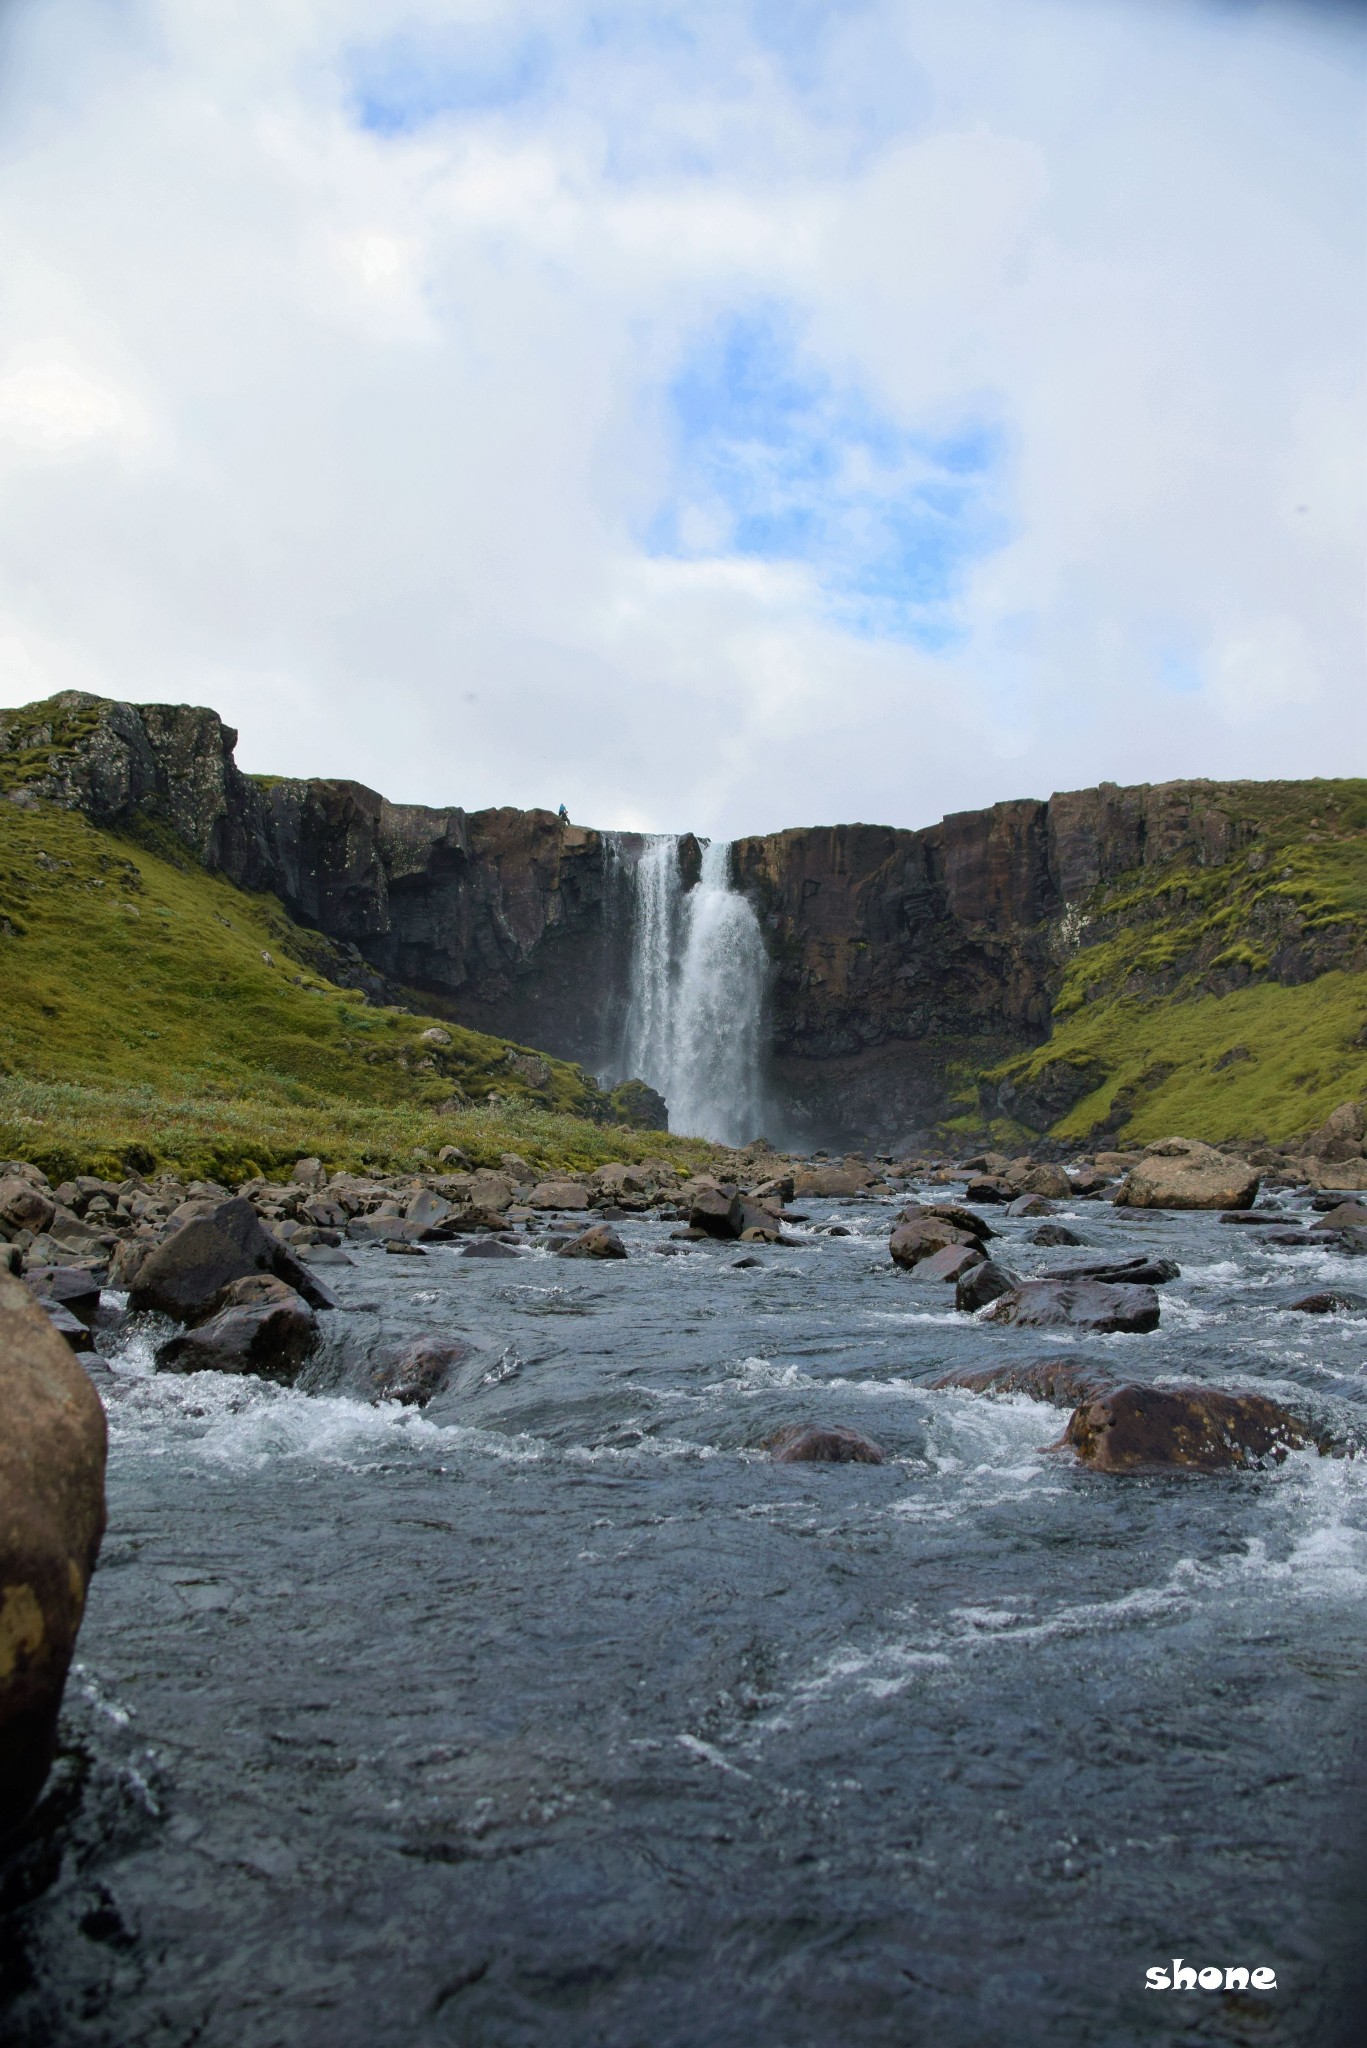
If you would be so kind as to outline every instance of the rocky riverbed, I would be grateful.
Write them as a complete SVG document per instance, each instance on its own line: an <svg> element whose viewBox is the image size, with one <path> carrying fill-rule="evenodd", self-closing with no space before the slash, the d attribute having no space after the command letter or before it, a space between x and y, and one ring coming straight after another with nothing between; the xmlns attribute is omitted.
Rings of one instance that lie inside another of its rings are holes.
<svg viewBox="0 0 1367 2048"><path fill-rule="evenodd" d="M757 1156L733 1163L736 1196L650 1168L549 1184L513 1160L481 1178L456 1160L404 1184L302 1177L245 1191L251 1224L318 1289L310 1345L275 1372L187 1368L170 1350L208 1325L128 1309L142 1270L235 1193L169 1184L43 1191L20 1255L34 1291L79 1256L126 1284L67 1296L110 1423L109 1512L47 1798L5 1867L5 2037L24 2044L259 2044L853 2044L1331 2040L1350 1962L1364 1810L1358 1765L1367 1617L1367 1274L1357 1222L1325 1193L1264 1186L1251 1210L1178 1212L1114 1203L1131 1160L1077 1170L985 1159L962 1171ZM1218 1467L1154 1465L1152 1431L1180 1395L1183 1428L1249 1396L1290 1420ZM1080 1266L1123 1275L1096 1285L1154 1296L1156 1318L1111 1331L993 1311ZM1170 1958L1277 1970L1276 1992L1153 1996L1144 1971ZM940 1210L954 1233L908 1265L889 1256L895 1231L926 1230ZM625 1257L564 1256L591 1229L613 1232ZM959 1295L989 1265L1009 1283L975 1309ZM1086 1462L1097 1438L1146 1454ZM61 1209L99 1241L78 1250Z"/></svg>

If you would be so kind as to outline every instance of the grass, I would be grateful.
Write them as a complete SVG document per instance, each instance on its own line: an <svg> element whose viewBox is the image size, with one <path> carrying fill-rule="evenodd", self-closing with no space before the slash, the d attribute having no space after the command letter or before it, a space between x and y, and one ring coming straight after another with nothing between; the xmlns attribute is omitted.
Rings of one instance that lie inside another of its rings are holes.
<svg viewBox="0 0 1367 2048"><path fill-rule="evenodd" d="M331 1166L405 1167L453 1142L488 1164L503 1150L521 1151L537 1165L590 1166L614 1158L669 1156L686 1165L712 1153L705 1144L613 1127L614 1104L578 1066L541 1056L530 1081L510 1063L529 1049L428 1016L372 1006L327 976L318 963L342 957L321 935L297 927L274 897L247 895L201 868L166 838L149 843L99 830L76 811L0 802L0 1155L29 1158L49 1172L166 1167L228 1180L280 1169L302 1153L317 1153ZM426 1045L422 1034L436 1025L449 1042Z"/></svg>
<svg viewBox="0 0 1367 2048"><path fill-rule="evenodd" d="M1367 1096L1367 781L1232 785L1211 797L1235 822L1241 849L1227 861L1204 867L1185 857L1133 873L1099 890L1072 912L1049 1042L990 1071L985 1081L1027 1084L1064 1062L1098 1076L1095 1086L1050 1128L1054 1136L1082 1138L1104 1127L1124 1142L1145 1142L1176 1131L1213 1142L1235 1139L1287 1142L1314 1127L1340 1102ZM1025 1130L1008 1122L995 1127L1004 1136Z"/></svg>

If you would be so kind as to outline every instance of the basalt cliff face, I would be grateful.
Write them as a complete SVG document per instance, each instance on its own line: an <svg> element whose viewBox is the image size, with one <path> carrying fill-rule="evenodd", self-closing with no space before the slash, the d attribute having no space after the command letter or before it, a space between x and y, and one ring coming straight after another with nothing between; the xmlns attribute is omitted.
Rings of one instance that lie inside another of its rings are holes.
<svg viewBox="0 0 1367 2048"><path fill-rule="evenodd" d="M1256 869L1269 817L1267 791L1353 789L1354 785L1189 784L1092 789L953 815L920 831L861 825L798 829L737 841L732 879L756 907L771 963L765 1023L776 1134L796 1140L897 1143L979 1097L977 1074L1043 1044L1068 967L1083 949L1146 917L1145 875ZM247 889L275 892L294 916L347 947L356 986L411 987L452 1019L600 1069L614 1061L628 997L632 931L620 877L634 846L540 811L437 809L392 803L358 783L247 777L234 764L235 734L208 709L120 704L70 693L0 717L0 759L11 800L65 803L107 827L169 830L195 858ZM1295 984L1329 969L1367 966L1362 925L1311 918L1265 889L1257 895L1262 949L1230 948L1228 931L1193 936L1185 954L1129 962L1129 988L1159 990L1177 972L1217 995L1259 974ZM1067 1112L1097 1077L1068 1067L998 1106L1039 1128ZM697 841L678 842L683 885L697 880Z"/></svg>

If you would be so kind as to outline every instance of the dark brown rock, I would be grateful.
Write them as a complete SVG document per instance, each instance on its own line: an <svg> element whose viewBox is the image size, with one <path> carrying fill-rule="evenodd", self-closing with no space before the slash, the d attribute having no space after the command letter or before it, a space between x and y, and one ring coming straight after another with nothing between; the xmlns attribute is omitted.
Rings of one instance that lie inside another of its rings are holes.
<svg viewBox="0 0 1367 2048"><path fill-rule="evenodd" d="M973 1245L948 1245L915 1267L918 1279L936 1282L956 1282L967 1272L984 1261L985 1255Z"/></svg>
<svg viewBox="0 0 1367 2048"><path fill-rule="evenodd" d="M1159 1301L1151 1286L1114 1285L1094 1280L1067 1281L1050 1279L1024 1281L990 1305L983 1320L1032 1328L1073 1327L1104 1333L1146 1333L1158 1328L1160 1314Z"/></svg>
<svg viewBox="0 0 1367 2048"><path fill-rule="evenodd" d="M1289 1304L1291 1310L1309 1314L1325 1314L1345 1312L1359 1312L1367 1309L1367 1297L1344 1290L1333 1289L1310 1293Z"/></svg>
<svg viewBox="0 0 1367 2048"><path fill-rule="evenodd" d="M1097 1470L1118 1473L1179 1467L1207 1471L1281 1461L1291 1449L1304 1447L1315 1440L1288 1412L1263 1396L1194 1386L1162 1389L1125 1385L1077 1407L1061 1441L1074 1449L1081 1461Z"/></svg>
<svg viewBox="0 0 1367 2048"><path fill-rule="evenodd" d="M562 1246L555 1256L563 1258L625 1259L628 1255L622 1240L610 1225L598 1224L581 1233Z"/></svg>
<svg viewBox="0 0 1367 2048"><path fill-rule="evenodd" d="M989 1205L1007 1205L1014 1199L1014 1191L1006 1180L993 1177L978 1177L970 1180L965 1191L965 1200L970 1203Z"/></svg>
<svg viewBox="0 0 1367 2048"><path fill-rule="evenodd" d="M1176 1262L1150 1254L1139 1254L1126 1259L1075 1264L1053 1270L1046 1277L1051 1280L1070 1282L1091 1279L1115 1284L1155 1286L1162 1285L1180 1277L1180 1268Z"/></svg>
<svg viewBox="0 0 1367 2048"><path fill-rule="evenodd" d="M503 1259L516 1259L521 1255L515 1247L493 1237L485 1237L466 1244L459 1254L462 1258Z"/></svg>
<svg viewBox="0 0 1367 2048"><path fill-rule="evenodd" d="M790 1425L780 1429L764 1440L764 1448L768 1449L775 1463L818 1462L855 1462L869 1464L884 1464L887 1456L872 1440L845 1426Z"/></svg>
<svg viewBox="0 0 1367 2048"><path fill-rule="evenodd" d="M156 1356L160 1370L179 1372L211 1370L227 1373L246 1373L288 1381L294 1377L317 1343L318 1329L312 1310L292 1288L268 1274L253 1274L223 1290L224 1306L215 1314L161 1347Z"/></svg>
<svg viewBox="0 0 1367 2048"><path fill-rule="evenodd" d="M473 1347L462 1337L427 1336L416 1340L395 1358L376 1367L372 1380L375 1400L395 1400L405 1405L422 1406L446 1388L452 1372L472 1354Z"/></svg>
<svg viewBox="0 0 1367 2048"><path fill-rule="evenodd" d="M898 1213L897 1222L915 1222L927 1218L938 1218L953 1225L973 1239L984 1242L998 1235L984 1219L963 1205L951 1202L919 1203L907 1203Z"/></svg>
<svg viewBox="0 0 1367 2048"><path fill-rule="evenodd" d="M104 1481L106 1434L104 1411L90 1380L21 1282L0 1273L0 1550L0 1838L13 1829L38 1798L52 1758L62 1692L105 1522Z"/></svg>
<svg viewBox="0 0 1367 2048"><path fill-rule="evenodd" d="M86 1323L91 1325L99 1311L101 1290L98 1277L87 1267L47 1266L30 1267L25 1272L25 1283L36 1296L59 1304Z"/></svg>
<svg viewBox="0 0 1367 2048"><path fill-rule="evenodd" d="M1032 1245L1047 1248L1076 1247L1082 1245L1084 1240L1065 1225L1053 1223L1046 1223L1038 1230L1031 1234L1029 1241Z"/></svg>
<svg viewBox="0 0 1367 2048"><path fill-rule="evenodd" d="M988 1259L961 1274L956 1284L956 1310L966 1313L973 1313L985 1307L991 1302L1010 1294L1019 1284L1017 1276Z"/></svg>
<svg viewBox="0 0 1367 2048"><path fill-rule="evenodd" d="M957 1389L990 1394L1024 1394L1033 1399L1068 1409L1098 1399L1113 1389L1116 1383L1110 1374L1081 1360L1054 1358L980 1368L962 1368L945 1375L931 1383L935 1389Z"/></svg>
<svg viewBox="0 0 1367 2048"><path fill-rule="evenodd" d="M895 1226L889 1241L889 1252L894 1263L909 1271L947 1247L960 1246L982 1253L984 1247L977 1236L937 1217L924 1218Z"/></svg>
<svg viewBox="0 0 1367 2048"><path fill-rule="evenodd" d="M220 1204L210 1213L194 1219L157 1246L141 1264L130 1290L130 1309L155 1312L192 1325L216 1313L233 1282L262 1272L276 1275L314 1307L334 1308L337 1300L259 1221L249 1201L239 1197Z"/></svg>
<svg viewBox="0 0 1367 2048"><path fill-rule="evenodd" d="M703 1187L695 1191L689 1204L688 1226L715 1238L737 1239L743 1227L743 1203L738 1193L731 1187L717 1188Z"/></svg>

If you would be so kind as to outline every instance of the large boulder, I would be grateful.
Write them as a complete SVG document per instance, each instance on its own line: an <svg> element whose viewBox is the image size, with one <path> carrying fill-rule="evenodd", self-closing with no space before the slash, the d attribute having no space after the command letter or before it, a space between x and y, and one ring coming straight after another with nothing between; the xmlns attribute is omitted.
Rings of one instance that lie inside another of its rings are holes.
<svg viewBox="0 0 1367 2048"><path fill-rule="evenodd" d="M912 1221L899 1224L894 1228L889 1241L890 1256L896 1265L908 1270L931 1258L947 1247L956 1246L967 1248L982 1254L985 1249L979 1236L939 1217L923 1216Z"/></svg>
<svg viewBox="0 0 1367 2048"><path fill-rule="evenodd" d="M972 1245L947 1245L916 1267L918 1280L938 1282L956 1282L967 1272L984 1261L984 1254Z"/></svg>
<svg viewBox="0 0 1367 2048"><path fill-rule="evenodd" d="M763 1441L775 1463L822 1462L856 1462L870 1464L884 1464L887 1456L872 1440L845 1426L789 1425L779 1429Z"/></svg>
<svg viewBox="0 0 1367 2048"><path fill-rule="evenodd" d="M562 1258L576 1258L621 1260L628 1256L625 1245L610 1224L598 1224L582 1232L561 1247L556 1255Z"/></svg>
<svg viewBox="0 0 1367 2048"><path fill-rule="evenodd" d="M535 1210L564 1211L588 1210L592 1205L591 1191L580 1183L564 1179L548 1179L534 1186L527 1197L527 1205Z"/></svg>
<svg viewBox="0 0 1367 2048"><path fill-rule="evenodd" d="M1148 1147L1138 1165L1128 1173L1117 1192L1116 1203L1132 1207L1151 1208L1232 1210L1251 1208L1258 1193L1261 1177L1258 1168L1195 1140L1173 1137Z"/></svg>
<svg viewBox="0 0 1367 2048"><path fill-rule="evenodd" d="M1293 1416L1263 1396L1196 1386L1160 1389L1127 1384L1077 1406L1061 1441L1074 1449L1082 1462L1100 1471L1119 1473L1179 1467L1206 1471L1281 1461L1290 1450L1311 1444L1315 1440Z"/></svg>
<svg viewBox="0 0 1367 2048"><path fill-rule="evenodd" d="M16 1175L0 1177L0 1225L10 1231L27 1230L36 1236L46 1230L56 1214L56 1205L47 1193L27 1179Z"/></svg>
<svg viewBox="0 0 1367 2048"><path fill-rule="evenodd" d="M1061 1167L1050 1163L1043 1163L1030 1168L1025 1174L1022 1185L1022 1194L1059 1200L1069 1200L1074 1192L1073 1183Z"/></svg>
<svg viewBox="0 0 1367 2048"><path fill-rule="evenodd" d="M272 1274L317 1308L335 1308L335 1296L260 1223L249 1201L240 1197L221 1203L209 1213L192 1220L157 1246L140 1265L130 1288L129 1305L132 1310L157 1312L189 1325L204 1321L222 1306L229 1286L254 1274Z"/></svg>
<svg viewBox="0 0 1367 2048"><path fill-rule="evenodd" d="M877 1177L868 1168L856 1165L817 1165L796 1168L792 1177L795 1196L806 1198L848 1198L861 1196Z"/></svg>
<svg viewBox="0 0 1367 2048"><path fill-rule="evenodd" d="M1020 1394L1069 1410L1084 1402L1094 1401L1113 1390L1115 1383L1111 1375L1078 1359L1049 1358L981 1368L959 1368L930 1383L934 1389L958 1389L989 1394Z"/></svg>
<svg viewBox="0 0 1367 2048"><path fill-rule="evenodd" d="M744 1227L744 1200L734 1188L700 1185L691 1196L688 1211L688 1227L720 1239L737 1239Z"/></svg>
<svg viewBox="0 0 1367 2048"><path fill-rule="evenodd" d="M990 1304L982 1321L1035 1328L1080 1328L1102 1333L1146 1333L1158 1328L1160 1313L1158 1297L1151 1286L1115 1285L1093 1280L1067 1281L1047 1278L1025 1281Z"/></svg>
<svg viewBox="0 0 1367 2048"><path fill-rule="evenodd" d="M0 1837L12 1830L38 1798L52 1758L62 1692L105 1522L106 1427L103 1409L91 1381L22 1283L0 1271L0 1529Z"/></svg>
<svg viewBox="0 0 1367 2048"><path fill-rule="evenodd" d="M156 1354L159 1369L177 1372L212 1370L227 1373L246 1373L286 1381L293 1378L317 1343L318 1329L312 1310L294 1289L270 1274L255 1274L230 1284L223 1292L223 1305L216 1314L163 1345Z"/></svg>
<svg viewBox="0 0 1367 2048"><path fill-rule="evenodd" d="M1326 1120L1305 1142L1304 1149L1306 1156L1327 1162L1339 1162L1361 1158L1364 1151L1364 1140L1367 1136L1367 1115L1361 1102L1351 1101L1338 1106Z"/></svg>
<svg viewBox="0 0 1367 2048"><path fill-rule="evenodd" d="M963 1271L956 1279L956 1310L965 1313L975 1313L992 1302L1008 1295L1020 1284L1018 1276L990 1260L984 1260Z"/></svg>
<svg viewBox="0 0 1367 2048"><path fill-rule="evenodd" d="M988 1240L999 1234L980 1216L961 1204L948 1201L924 1204L909 1201L898 1213L897 1223L915 1222L928 1218L938 1218L954 1225L969 1236L980 1241Z"/></svg>
<svg viewBox="0 0 1367 2048"><path fill-rule="evenodd" d="M1124 1285L1160 1286L1180 1277L1180 1266L1174 1261L1151 1254L1138 1254L1126 1259L1075 1264L1056 1269L1046 1276L1050 1279L1071 1282L1089 1279Z"/></svg>

